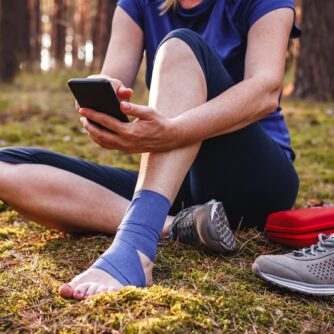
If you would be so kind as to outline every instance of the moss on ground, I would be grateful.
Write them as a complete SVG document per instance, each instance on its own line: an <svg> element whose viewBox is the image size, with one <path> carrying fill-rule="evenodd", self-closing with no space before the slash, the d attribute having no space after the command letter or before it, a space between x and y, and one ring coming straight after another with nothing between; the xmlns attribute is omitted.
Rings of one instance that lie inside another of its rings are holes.
<svg viewBox="0 0 334 334"><path fill-rule="evenodd" d="M263 234L255 230L238 232L239 252L233 256L219 257L174 243L163 243L160 248L154 272L155 286L146 289L127 288L118 293L99 295L82 302L64 300L58 296L57 290L60 285L85 269L110 243L113 238L103 235L91 235L75 236L44 228L25 219L0 201L0 332L9 333L183 333L332 333L334 324L334 299L307 297L275 288L264 283L251 273L250 266L255 257L261 254L282 252L287 250L268 241ZM75 75L67 73L51 73L33 76L25 73L11 86L1 86L0 105L0 146L21 145L41 146L95 161L134 169L138 168L138 156L129 156L96 148L82 131L77 116L72 108L73 102L64 85L68 77ZM301 180L301 189L296 206L303 206L308 203L321 200L334 201L334 140L334 105L313 103L286 99L284 103L285 114L291 129L293 141L297 154L296 164ZM142 94L142 83L138 85ZM136 101L142 101L142 95Z"/></svg>

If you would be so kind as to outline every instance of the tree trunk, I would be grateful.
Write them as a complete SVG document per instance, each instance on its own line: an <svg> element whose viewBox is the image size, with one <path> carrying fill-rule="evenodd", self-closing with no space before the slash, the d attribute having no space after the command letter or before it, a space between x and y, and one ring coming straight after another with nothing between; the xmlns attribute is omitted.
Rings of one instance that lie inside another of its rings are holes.
<svg viewBox="0 0 334 334"><path fill-rule="evenodd" d="M295 96L302 98L308 98L320 101L325 101L334 100L334 21L333 17L334 9L334 1L303 0L302 5L302 27L303 33L301 39L300 55L297 64L297 68L295 82Z"/></svg>
<svg viewBox="0 0 334 334"><path fill-rule="evenodd" d="M73 40L72 48L73 62L73 67L77 69L82 69L85 64L85 44L89 38L90 30L90 23L89 0L76 0L74 4L74 17Z"/></svg>
<svg viewBox="0 0 334 334"><path fill-rule="evenodd" d="M62 67L64 63L65 52L66 36L66 29L67 25L66 16L66 0L53 0L52 17L51 40L51 55L55 62L55 67Z"/></svg>
<svg viewBox="0 0 334 334"><path fill-rule="evenodd" d="M30 24L29 26L30 19L28 3L28 0L22 0L20 8L16 14L17 23L19 30L18 43L18 47L19 57L20 63L27 61L29 59L30 47L29 43L30 37ZM7 0L2 0L5 1Z"/></svg>
<svg viewBox="0 0 334 334"><path fill-rule="evenodd" d="M100 69L107 50L108 45L111 33L111 27L112 19L116 5L116 0L99 0L98 3L96 16L93 28L93 64L93 69Z"/></svg>
<svg viewBox="0 0 334 334"><path fill-rule="evenodd" d="M41 55L40 56L41 50L41 19L40 4L40 0L28 0L29 14L29 49L28 58L29 62L28 64L28 68L31 69L39 68Z"/></svg>
<svg viewBox="0 0 334 334"><path fill-rule="evenodd" d="M25 40L28 35L26 28L27 21L26 20L27 12L26 1L18 0L2 0L0 3L0 79L4 81L9 82L13 80L16 73L19 69L20 62L27 49Z"/></svg>

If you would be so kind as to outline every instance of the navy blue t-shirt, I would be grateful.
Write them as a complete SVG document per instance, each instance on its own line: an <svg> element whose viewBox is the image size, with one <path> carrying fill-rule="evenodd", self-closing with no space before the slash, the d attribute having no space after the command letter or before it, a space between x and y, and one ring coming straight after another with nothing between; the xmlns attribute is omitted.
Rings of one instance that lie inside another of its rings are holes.
<svg viewBox="0 0 334 334"><path fill-rule="evenodd" d="M251 26L260 18L271 11L281 8L295 8L294 0L205 0L197 6L187 9L178 5L176 11L172 9L162 16L160 7L164 0L119 0L118 4L138 25L144 31L144 45L147 61L146 80L149 87L152 74L154 55L162 39L171 31L178 28L187 28L195 31L200 34L207 43L216 51L235 83L242 81L244 77L244 69L247 44L247 34ZM293 153L290 147L290 137L278 102L278 109L260 121L265 130L286 152L289 157L293 159ZM294 25L291 34L291 38L300 36L300 30Z"/></svg>

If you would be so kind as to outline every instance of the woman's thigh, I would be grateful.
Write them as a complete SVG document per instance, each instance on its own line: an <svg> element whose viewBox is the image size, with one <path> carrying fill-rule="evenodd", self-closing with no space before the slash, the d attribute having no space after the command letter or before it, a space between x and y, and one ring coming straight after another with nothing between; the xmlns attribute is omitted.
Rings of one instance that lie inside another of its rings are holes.
<svg viewBox="0 0 334 334"><path fill-rule="evenodd" d="M204 141L189 174L191 195L194 203L203 203L213 198L222 201L232 226L235 228L242 219L242 226L257 226L262 227L268 214L277 211L290 209L293 205L297 196L299 181L293 165L284 152L264 131L259 123L256 123L236 132Z"/></svg>
<svg viewBox="0 0 334 334"><path fill-rule="evenodd" d="M125 198L131 201L135 188L138 175L137 171L108 166L99 164L67 155L39 148L19 147L12 147L8 148L0 149L0 161L16 164L40 164L55 167L73 173L96 183ZM188 183L188 179L186 179L171 209L170 213L175 214L185 205L190 204L190 199Z"/></svg>
<svg viewBox="0 0 334 334"><path fill-rule="evenodd" d="M138 173L136 171L126 170L119 168L102 165L67 155L39 148L19 147L11 147L0 150L0 161L2 161L17 164L23 163L32 164L40 164L55 167L70 172L92 181L114 192L127 199L131 199L133 194L136 183Z"/></svg>

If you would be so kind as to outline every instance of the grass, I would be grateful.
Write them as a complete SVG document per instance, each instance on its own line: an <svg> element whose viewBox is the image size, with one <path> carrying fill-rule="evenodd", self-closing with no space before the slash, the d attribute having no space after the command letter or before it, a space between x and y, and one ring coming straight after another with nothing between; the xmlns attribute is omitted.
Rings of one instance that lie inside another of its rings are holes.
<svg viewBox="0 0 334 334"><path fill-rule="evenodd" d="M99 295L82 302L64 300L57 295L58 287L89 266L110 243L113 238L103 235L76 236L47 229L27 220L2 203L0 209L0 332L7 333L222 333L332 333L334 324L334 299L307 297L278 289L264 283L252 274L250 268L252 262L259 254L278 253L287 250L279 246L268 242L264 235L256 230L238 232L239 251L236 255L227 257L214 256L201 251L174 243L165 243L160 247L154 273L155 286L146 289L126 288L118 293ZM121 167L138 168L139 157L98 149L82 131L73 107L73 101L65 86L66 79L75 75L71 73L58 72L38 75L22 74L12 86L0 85L0 146L23 145L40 146L88 159ZM334 141L334 104L319 104L288 99L283 102L286 117L291 129L293 144L297 154L296 164L301 180L301 187L296 206L301 207L313 201L334 201ZM143 102L146 98L140 81L136 90L140 92L136 98L136 102Z"/></svg>

